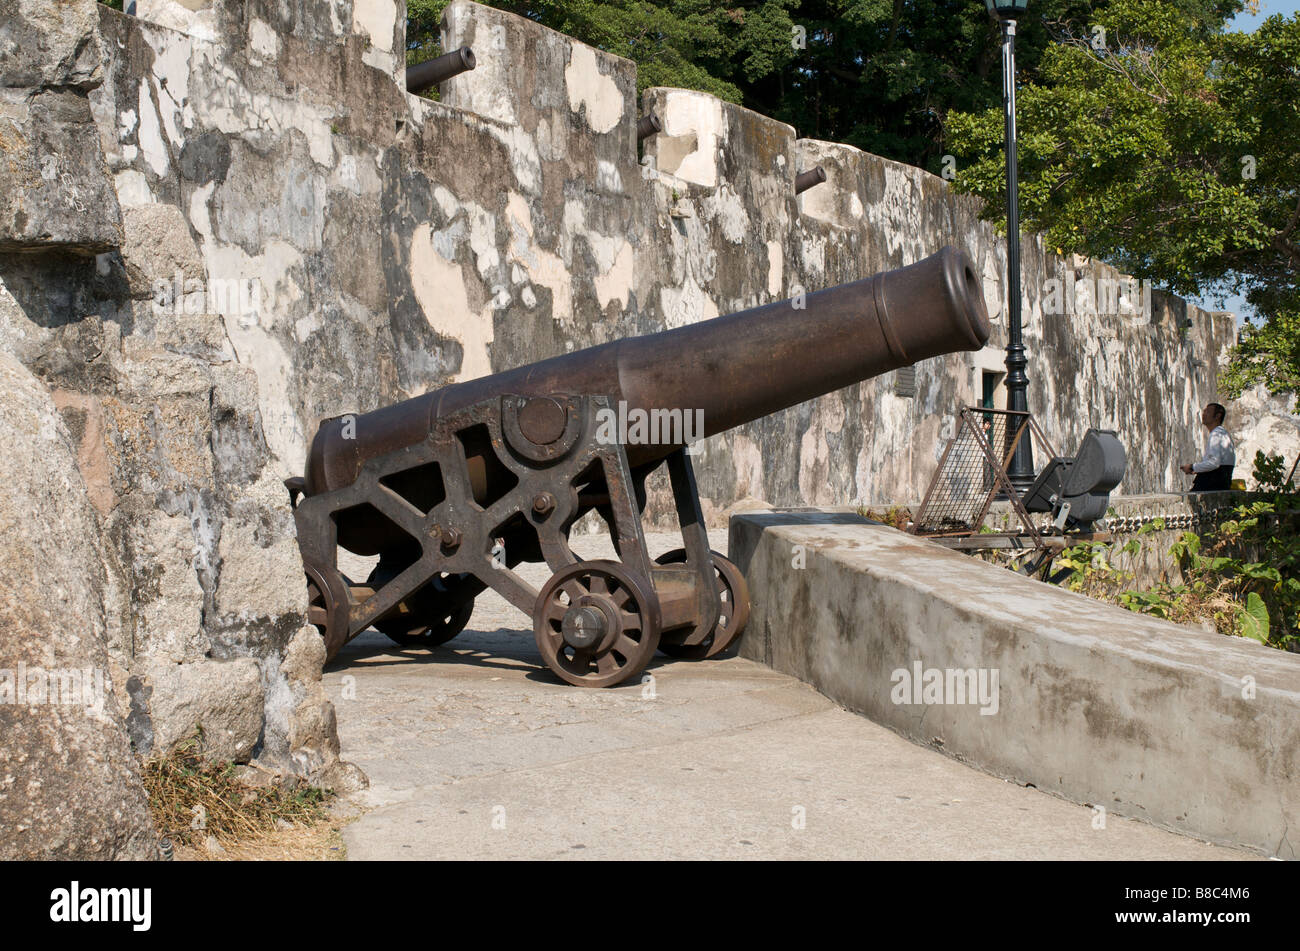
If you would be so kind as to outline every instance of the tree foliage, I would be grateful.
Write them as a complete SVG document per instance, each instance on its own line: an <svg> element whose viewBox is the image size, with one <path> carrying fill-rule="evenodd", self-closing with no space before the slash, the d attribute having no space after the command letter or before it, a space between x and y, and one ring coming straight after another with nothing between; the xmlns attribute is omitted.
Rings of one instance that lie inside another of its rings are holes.
<svg viewBox="0 0 1300 951"><path fill-rule="evenodd" d="M787 10L799 0L770 0L730 8L702 0L663 0L659 2L579 0L542 0L538 2L507 2L489 4L535 21L605 51L634 60L638 65L640 87L666 85L705 91L730 101L741 101L743 94L736 81L753 80L779 69L789 61L792 24ZM420 61L435 53L439 16L449 0L412 0L408 5L408 62Z"/></svg>
<svg viewBox="0 0 1300 951"><path fill-rule="evenodd" d="M1236 394L1259 383L1264 383L1272 393L1300 393L1300 311L1283 309L1275 311L1259 324L1245 324L1231 361L1222 379L1225 391Z"/></svg>
<svg viewBox="0 0 1300 951"><path fill-rule="evenodd" d="M1101 258L1128 272L1185 294L1243 292L1265 319L1260 327L1247 327L1224 382L1230 393L1263 381L1275 392L1294 389L1300 376L1300 295L1295 288L1300 252L1300 17L1273 16L1251 34L1225 32L1226 18L1241 4L1185 5L1149 0L1113 0L1093 18L1106 32L1102 44L1087 23L1062 21L1034 79L1018 87L1021 211L1027 229L1041 230L1051 247ZM1001 110L949 114L948 136L959 163L956 187L985 198L990 218L1005 214Z"/></svg>

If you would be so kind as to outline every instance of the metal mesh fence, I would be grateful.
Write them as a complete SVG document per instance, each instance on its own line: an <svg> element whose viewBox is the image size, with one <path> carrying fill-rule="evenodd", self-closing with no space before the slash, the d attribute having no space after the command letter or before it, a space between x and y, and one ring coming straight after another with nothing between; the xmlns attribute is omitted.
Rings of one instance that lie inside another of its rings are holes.
<svg viewBox="0 0 1300 951"><path fill-rule="evenodd" d="M1017 435L1028 423L1028 416L978 408L969 408L962 411L958 430L945 452L920 509L914 518L913 532L917 534L963 534L978 532L999 484L998 473L1005 470ZM1020 438L1030 438L1026 431Z"/></svg>

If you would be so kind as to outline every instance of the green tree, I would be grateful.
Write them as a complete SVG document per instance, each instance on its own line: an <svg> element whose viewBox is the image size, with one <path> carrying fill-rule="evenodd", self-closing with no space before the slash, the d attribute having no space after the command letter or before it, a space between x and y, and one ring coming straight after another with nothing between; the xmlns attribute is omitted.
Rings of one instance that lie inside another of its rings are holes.
<svg viewBox="0 0 1300 951"><path fill-rule="evenodd" d="M1249 323L1243 326L1238 344L1233 352L1231 361L1222 379L1225 390L1235 395L1247 388L1263 382L1272 393L1300 393L1300 312L1294 309L1275 310L1270 316L1258 325Z"/></svg>
<svg viewBox="0 0 1300 951"><path fill-rule="evenodd" d="M793 27L788 11L799 0L778 0L723 6L703 0L545 0L523 3L506 0L489 4L530 19L603 50L637 62L639 89L662 85L702 90L729 101L742 101L743 93L737 82L753 81L786 65L795 55L790 43ZM412 0L408 5L408 62L417 62L437 54L438 21L448 0Z"/></svg>
<svg viewBox="0 0 1300 951"><path fill-rule="evenodd" d="M441 53L440 38L440 23L442 12L451 0L407 0L406 41L407 64L412 65L432 58Z"/></svg>
<svg viewBox="0 0 1300 951"><path fill-rule="evenodd" d="M1155 0L1113 0L1090 21L1057 23L1057 41L1046 50L1035 77L1018 89L1022 215L1026 228L1041 231L1051 248L1089 254L1184 294L1243 292L1265 320L1259 327L1247 327L1224 382L1230 393L1263 381L1275 392L1295 390L1300 379L1300 295L1295 284L1300 260L1300 147L1300 18L1271 17L1252 34L1226 32L1226 18L1242 4L1177 5ZM1005 215L1001 110L950 113L947 129L952 150L960 157L956 187L986 199L989 218ZM1105 29L1105 43L1091 30L1092 22Z"/></svg>
<svg viewBox="0 0 1300 951"><path fill-rule="evenodd" d="M945 119L949 110L979 111L995 106L1001 98L999 26L980 0L804 0L791 12L795 22L807 29L807 46L787 68L742 84L745 105L794 125L801 135L848 143L881 155L939 172L943 169ZM1033 76L1050 39L1047 22L1064 16L1081 15L1095 4L1070 0L1036 0L1034 14L1019 25L1019 63L1026 76Z"/></svg>

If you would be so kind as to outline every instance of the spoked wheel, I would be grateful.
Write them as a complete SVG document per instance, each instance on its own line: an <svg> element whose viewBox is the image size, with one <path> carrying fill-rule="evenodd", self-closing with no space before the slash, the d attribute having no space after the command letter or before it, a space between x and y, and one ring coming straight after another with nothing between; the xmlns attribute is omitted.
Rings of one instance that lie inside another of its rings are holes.
<svg viewBox="0 0 1300 951"><path fill-rule="evenodd" d="M335 570L315 568L307 565L306 574L308 593L308 621L317 627L325 643L327 662L331 661L348 639L348 605L346 593L347 580Z"/></svg>
<svg viewBox="0 0 1300 951"><path fill-rule="evenodd" d="M543 588L533 613L536 643L547 665L568 684L587 687L613 686L640 674L659 646L660 614L658 597L616 561L587 561L568 566L555 574Z"/></svg>
<svg viewBox="0 0 1300 951"><path fill-rule="evenodd" d="M666 655L681 659L702 659L714 657L726 650L742 633L749 617L750 601L747 584L740 570L728 559L716 552L711 552L720 597L719 618L714 630L698 645L689 645L661 641L659 648ZM686 563L686 551L680 548L667 552L655 560L661 565Z"/></svg>
<svg viewBox="0 0 1300 951"><path fill-rule="evenodd" d="M438 577L404 600L386 616L375 621L372 626L400 646L433 649L451 640L464 629L473 614L474 598L456 599L448 589L444 577ZM390 579L382 577L378 565L371 575L368 584L385 583Z"/></svg>

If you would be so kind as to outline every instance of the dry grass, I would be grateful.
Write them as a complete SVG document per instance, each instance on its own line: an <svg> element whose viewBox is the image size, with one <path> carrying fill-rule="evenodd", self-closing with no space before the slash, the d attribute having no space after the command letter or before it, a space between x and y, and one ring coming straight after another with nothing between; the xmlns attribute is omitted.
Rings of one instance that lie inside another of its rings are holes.
<svg viewBox="0 0 1300 951"><path fill-rule="evenodd" d="M906 531L911 521L912 514L909 507L894 505L883 511L864 506L858 507L857 512L862 517L888 525L900 531Z"/></svg>
<svg viewBox="0 0 1300 951"><path fill-rule="evenodd" d="M258 838L223 844L220 851L210 851L201 843L194 846L176 846L174 859L178 861L343 861L346 857L346 850L340 832L340 822L327 820L311 826L297 826L264 834Z"/></svg>
<svg viewBox="0 0 1300 951"><path fill-rule="evenodd" d="M196 736L168 755L145 761L142 779L159 836L171 840L178 853L193 858L323 858L341 855L341 839L327 807L331 797L326 791L303 783L286 789L278 786L251 787L239 781L235 764L213 764L202 761Z"/></svg>

